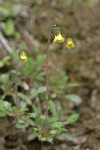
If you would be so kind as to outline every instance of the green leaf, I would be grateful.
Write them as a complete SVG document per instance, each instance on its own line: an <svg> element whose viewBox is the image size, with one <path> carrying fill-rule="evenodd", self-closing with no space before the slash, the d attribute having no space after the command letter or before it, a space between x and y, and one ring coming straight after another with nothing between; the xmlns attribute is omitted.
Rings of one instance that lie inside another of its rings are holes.
<svg viewBox="0 0 100 150"><path fill-rule="evenodd" d="M20 92L18 92L18 97L25 101L27 104L31 105L32 104L29 98L27 98L29 97L24 94Z"/></svg>
<svg viewBox="0 0 100 150"><path fill-rule="evenodd" d="M4 20L9 17L16 17L21 11L22 13L22 6L18 6L16 10L16 5L12 5L6 1L3 5L0 5L0 18L3 17L3 21ZM11 0L10 2L12 2ZM7 3L6 4L6 2L7 2Z"/></svg>
<svg viewBox="0 0 100 150"><path fill-rule="evenodd" d="M38 80L43 78L46 74L46 72L44 71L39 73L38 73L36 77Z"/></svg>
<svg viewBox="0 0 100 150"><path fill-rule="evenodd" d="M3 6L4 5L0 6L0 13L1 13L0 17L2 16L5 17L3 16L8 16L9 12L9 10L6 6L5 8L5 5Z"/></svg>
<svg viewBox="0 0 100 150"><path fill-rule="evenodd" d="M25 43L27 42L22 41L21 44L22 49L23 49L27 50L28 48L27 44Z"/></svg>
<svg viewBox="0 0 100 150"><path fill-rule="evenodd" d="M79 119L79 114L76 113L76 114L71 115L65 123L66 124L71 124L75 122Z"/></svg>
<svg viewBox="0 0 100 150"><path fill-rule="evenodd" d="M3 104L5 108L7 108L11 107L11 103L7 102L9 101L4 101Z"/></svg>
<svg viewBox="0 0 100 150"><path fill-rule="evenodd" d="M71 83L66 86L70 87L78 87L80 85L77 83Z"/></svg>
<svg viewBox="0 0 100 150"><path fill-rule="evenodd" d="M61 83L64 84L68 81L69 77L68 79L68 76L63 76L61 80Z"/></svg>
<svg viewBox="0 0 100 150"><path fill-rule="evenodd" d="M7 84L9 81L9 76L7 74L5 75L0 76L0 84Z"/></svg>
<svg viewBox="0 0 100 150"><path fill-rule="evenodd" d="M73 141L72 142L74 141L74 137L71 135L67 133L61 133L63 134L59 134L61 135L56 137L61 140L62 139L69 141Z"/></svg>
<svg viewBox="0 0 100 150"><path fill-rule="evenodd" d="M19 59L19 55L17 50L15 49L13 49L13 51L11 55L12 55L13 61L14 59L18 61Z"/></svg>
<svg viewBox="0 0 100 150"><path fill-rule="evenodd" d="M73 102L77 104L80 104L82 101L80 97L81 96L79 96L75 94L67 94L65 97Z"/></svg>
<svg viewBox="0 0 100 150"><path fill-rule="evenodd" d="M49 117L51 118L48 118L48 122L51 123L53 123L57 121L57 118L53 117Z"/></svg>
<svg viewBox="0 0 100 150"><path fill-rule="evenodd" d="M7 101L0 100L0 111L1 115L0 113L1 117L5 117L8 111L10 111L8 112L12 111L12 108L11 103L10 103Z"/></svg>
<svg viewBox="0 0 100 150"><path fill-rule="evenodd" d="M46 57L46 55L43 55L40 57L39 58L34 65L34 69L36 69L41 66L44 61L45 63Z"/></svg>
<svg viewBox="0 0 100 150"><path fill-rule="evenodd" d="M59 128L63 127L64 123L62 122L56 122L52 124L51 127L54 128Z"/></svg>
<svg viewBox="0 0 100 150"><path fill-rule="evenodd" d="M39 113L40 111L40 110L35 104L33 105L32 106L35 113Z"/></svg>
<svg viewBox="0 0 100 150"><path fill-rule="evenodd" d="M19 119L16 123L16 127L19 129L28 127L29 125L29 123L25 120Z"/></svg>
<svg viewBox="0 0 100 150"><path fill-rule="evenodd" d="M0 111L0 117L5 117L7 114L4 112Z"/></svg>
<svg viewBox="0 0 100 150"><path fill-rule="evenodd" d="M35 128L34 126L33 130L36 131L40 131L40 128Z"/></svg>
<svg viewBox="0 0 100 150"><path fill-rule="evenodd" d="M15 30L14 24L12 19L8 19L6 23L5 24L4 31L7 36L10 36L14 34Z"/></svg>
<svg viewBox="0 0 100 150"><path fill-rule="evenodd" d="M57 130L54 130L54 129L49 132L51 135L56 135L57 134Z"/></svg>
<svg viewBox="0 0 100 150"><path fill-rule="evenodd" d="M38 92L37 90L38 94L46 92L46 86L43 86L39 87Z"/></svg>
<svg viewBox="0 0 100 150"><path fill-rule="evenodd" d="M7 102L9 101L4 101L0 100L0 111L2 109L6 109L11 107L11 103Z"/></svg>
<svg viewBox="0 0 100 150"><path fill-rule="evenodd" d="M10 63L9 59L10 61L10 57L8 56L4 57L0 62L0 68L4 67L5 65L9 65Z"/></svg>
<svg viewBox="0 0 100 150"><path fill-rule="evenodd" d="M35 98L38 94L38 90L34 88L32 88L30 92L30 96L31 98Z"/></svg>
<svg viewBox="0 0 100 150"><path fill-rule="evenodd" d="M39 113L36 114L36 120L35 118L36 125L40 125L41 121L41 114Z"/></svg>
<svg viewBox="0 0 100 150"><path fill-rule="evenodd" d="M35 122L33 120L29 119L28 120L28 124L33 127L35 124Z"/></svg>
<svg viewBox="0 0 100 150"><path fill-rule="evenodd" d="M63 110L60 110L57 112L58 120L62 120L64 116L64 114Z"/></svg>
<svg viewBox="0 0 100 150"><path fill-rule="evenodd" d="M54 101L49 101L48 105L49 103L49 108L52 114L55 115L56 115L56 108L54 103L52 102Z"/></svg>
<svg viewBox="0 0 100 150"><path fill-rule="evenodd" d="M33 71L33 64L32 66L33 62L33 58L29 57L28 58L27 62L24 68L24 75L27 77L31 76L34 72Z"/></svg>
<svg viewBox="0 0 100 150"><path fill-rule="evenodd" d="M21 38L21 36L19 32L14 32L14 37L15 35L16 40L20 40Z"/></svg>
<svg viewBox="0 0 100 150"><path fill-rule="evenodd" d="M4 62L2 61L0 61L0 67L1 69L4 65Z"/></svg>
<svg viewBox="0 0 100 150"><path fill-rule="evenodd" d="M44 127L46 124L46 120L47 122L46 117L45 115L41 115L41 129L44 129Z"/></svg>

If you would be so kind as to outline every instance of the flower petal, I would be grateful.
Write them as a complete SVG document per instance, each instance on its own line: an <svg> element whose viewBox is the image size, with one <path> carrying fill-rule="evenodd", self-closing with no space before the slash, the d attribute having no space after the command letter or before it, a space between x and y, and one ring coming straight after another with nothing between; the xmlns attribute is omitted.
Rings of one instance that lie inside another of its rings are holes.
<svg viewBox="0 0 100 150"><path fill-rule="evenodd" d="M20 59L25 62L27 61L28 57L26 52L25 51L21 51L20 54Z"/></svg>
<svg viewBox="0 0 100 150"><path fill-rule="evenodd" d="M56 34L55 37L53 41L53 43L63 43L65 41L65 37L64 39L63 37L60 32L57 36Z"/></svg>
<svg viewBox="0 0 100 150"><path fill-rule="evenodd" d="M66 48L69 48L70 49L75 47L75 45L72 39L70 38L69 37L66 44Z"/></svg>

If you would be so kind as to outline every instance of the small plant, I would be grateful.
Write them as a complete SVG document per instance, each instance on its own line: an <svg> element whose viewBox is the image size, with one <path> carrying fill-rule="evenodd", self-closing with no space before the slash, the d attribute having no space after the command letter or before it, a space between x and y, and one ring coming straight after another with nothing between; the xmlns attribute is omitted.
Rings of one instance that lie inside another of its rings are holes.
<svg viewBox="0 0 100 150"><path fill-rule="evenodd" d="M67 130L63 127L66 125L74 122L78 119L79 115L77 114L75 114L69 117L67 121L64 121L64 122L57 117L57 113L56 108L53 102L49 100L49 82L48 63L49 51L49 47L51 39L52 33L54 36L53 44L54 43L62 43L66 40L65 39L62 35L61 27L57 25L53 25L50 31L49 37L48 39L48 43L46 53L46 111L44 119L45 117L45 132L44 136L41 137L42 140L47 140L51 139L58 134L62 133L62 132ZM67 40L66 47L69 48L74 48L75 45L74 44L71 38ZM49 117L49 110L50 110L52 114L52 117ZM49 106L49 109L48 108Z"/></svg>
<svg viewBox="0 0 100 150"><path fill-rule="evenodd" d="M64 127L66 126L73 123L77 121L79 117L79 114L73 114L66 120L64 120L64 114L62 110L58 110L55 105L53 101L50 97L49 91L52 90L49 86L49 69L48 65L49 55L49 48L52 36L54 36L53 44L54 43L64 43L66 40L66 44L65 46L70 49L75 47L75 45L72 39L70 38L66 39L62 36L62 32L61 27L57 25L53 25L51 28L50 33L48 39L46 54L46 57L45 55L41 56L33 65L33 61L29 55L28 55L26 50L21 50L20 53L20 58L24 64L22 65L24 65L22 70L24 71L21 73L27 77L31 74L32 78L31 80L33 79L40 80L43 78L41 77L46 77L46 86L42 86L36 89L31 89L29 95L27 96L21 92L21 94L16 87L15 93L16 91L15 102L16 106L11 105L11 103L3 100L0 100L0 117L11 116L15 117L16 119L15 123L17 128L28 128L29 132L33 132L35 136L36 136L42 141L52 141L54 137L68 130ZM38 107L40 106L32 103L32 98L33 98L39 95L40 94L42 94L44 100L42 102L42 107ZM58 86L63 85L62 88L62 92L64 89L64 84L68 81L68 77L66 76L61 72L61 80L60 85L55 85ZM38 68L45 60L46 62L46 72L42 71L37 73ZM22 99L27 101L27 105L22 105L25 103L21 103L18 98ZM16 79L17 77L17 83L18 81L18 76L20 73L18 69L15 74L17 74ZM54 83L52 84L56 84L52 77L50 81ZM20 81L15 85L19 86L17 84L21 85L23 83ZM28 106L29 104L31 107L31 112ZM17 58L19 62L19 58L17 56Z"/></svg>

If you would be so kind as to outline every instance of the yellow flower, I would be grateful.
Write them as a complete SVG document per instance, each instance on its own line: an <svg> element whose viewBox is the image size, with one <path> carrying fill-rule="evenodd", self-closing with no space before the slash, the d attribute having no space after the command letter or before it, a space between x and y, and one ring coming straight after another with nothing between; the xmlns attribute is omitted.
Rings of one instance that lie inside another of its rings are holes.
<svg viewBox="0 0 100 150"><path fill-rule="evenodd" d="M57 34L59 35L55 35L55 37L53 41L53 43L63 43L65 40L66 39L62 37L61 33Z"/></svg>
<svg viewBox="0 0 100 150"><path fill-rule="evenodd" d="M66 48L69 48L70 49L75 47L75 45L72 39L70 38L69 37L66 44Z"/></svg>
<svg viewBox="0 0 100 150"><path fill-rule="evenodd" d="M25 51L21 51L20 54L20 58L22 61L27 62L28 57L26 52Z"/></svg>

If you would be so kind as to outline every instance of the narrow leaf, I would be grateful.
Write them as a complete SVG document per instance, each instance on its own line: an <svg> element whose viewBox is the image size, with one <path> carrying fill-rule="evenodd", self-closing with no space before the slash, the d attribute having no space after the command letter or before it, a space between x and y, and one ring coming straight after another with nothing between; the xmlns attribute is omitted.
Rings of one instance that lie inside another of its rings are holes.
<svg viewBox="0 0 100 150"><path fill-rule="evenodd" d="M80 104L82 101L80 97L81 96L79 96L75 94L68 94L67 93L66 98L77 104Z"/></svg>
<svg viewBox="0 0 100 150"><path fill-rule="evenodd" d="M44 55L42 55L36 62L34 65L35 70L36 69L41 66L44 61L46 60L46 56Z"/></svg>
<svg viewBox="0 0 100 150"><path fill-rule="evenodd" d="M8 19L5 25L4 31L7 36L10 36L14 34L15 29L14 24L12 19Z"/></svg>
<svg viewBox="0 0 100 150"><path fill-rule="evenodd" d="M52 114L55 115L56 115L56 109L55 104L51 101L49 101L49 108Z"/></svg>
<svg viewBox="0 0 100 150"><path fill-rule="evenodd" d="M62 122L56 122L52 124L52 128L59 128L63 127L64 123Z"/></svg>
<svg viewBox="0 0 100 150"><path fill-rule="evenodd" d="M71 124L75 122L79 119L79 114L76 113L76 114L71 115L65 123L66 124Z"/></svg>
<svg viewBox="0 0 100 150"><path fill-rule="evenodd" d="M41 86L41 88L40 86L37 92L38 94L43 93L46 91L46 87L45 86Z"/></svg>

